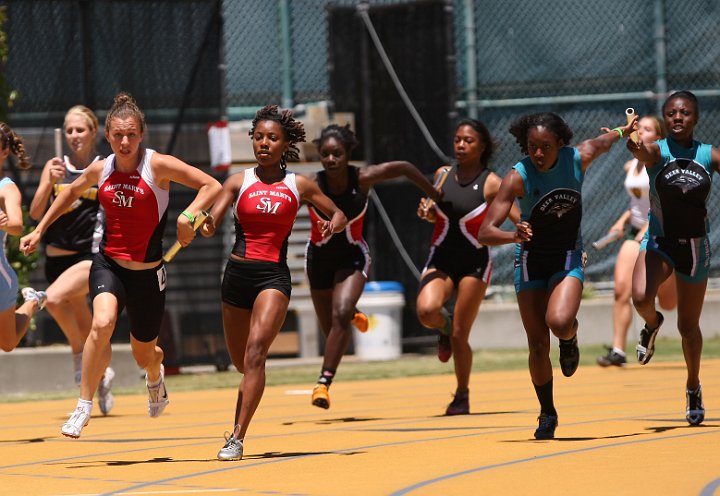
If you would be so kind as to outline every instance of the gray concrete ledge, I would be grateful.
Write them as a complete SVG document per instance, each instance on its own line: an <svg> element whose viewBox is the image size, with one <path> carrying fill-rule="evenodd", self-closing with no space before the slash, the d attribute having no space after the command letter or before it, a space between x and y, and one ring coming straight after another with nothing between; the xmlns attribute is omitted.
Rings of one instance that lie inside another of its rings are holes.
<svg viewBox="0 0 720 496"><path fill-rule="evenodd" d="M75 388L71 348L67 346L49 346L36 348L19 348L9 353L0 353L0 394L5 394L50 391L67 391ZM129 344L114 344L111 365L116 374L112 385L119 387L134 386L142 382L142 372L137 365L133 357Z"/></svg>
<svg viewBox="0 0 720 496"><path fill-rule="evenodd" d="M470 344L473 349L488 348L510 348L528 346L517 303L498 303L487 301L482 304L477 318L471 331ZM578 315L579 327L578 333L580 344L612 344L613 325L612 320L613 296L596 297L582 301ZM720 292L713 291L706 294L700 325L704 336L708 337L720 335ZM658 337L678 338L676 310L670 311L661 310L665 317L665 322ZM636 342L644 322L634 311L633 323L628 333L628 343Z"/></svg>
<svg viewBox="0 0 720 496"><path fill-rule="evenodd" d="M51 346L38 348L19 348L10 353L0 353L0 394L52 391L67 391L75 388L73 377L71 353L69 346ZM502 303L484 301L470 334L470 344L473 349L512 348L524 348L528 345L516 303ZM612 297L596 297L582 301L578 317L580 323L579 338L581 346L589 344L612 344ZM134 386L142 383L142 372L134 361L129 344L114 344L111 365L116 373L114 385L118 387ZM720 291L711 291L706 295L701 322L704 337L720 336ZM286 366L311 363L320 364L322 359L308 354L306 345L306 355L297 359L274 359L268 366ZM676 311L665 312L665 323L659 337L678 338ZM644 321L636 314L627 339L630 346L636 340ZM314 330L306 339L315 339L317 331L316 321L311 325L308 306L306 327ZM346 360L358 360L358 357L347 357Z"/></svg>

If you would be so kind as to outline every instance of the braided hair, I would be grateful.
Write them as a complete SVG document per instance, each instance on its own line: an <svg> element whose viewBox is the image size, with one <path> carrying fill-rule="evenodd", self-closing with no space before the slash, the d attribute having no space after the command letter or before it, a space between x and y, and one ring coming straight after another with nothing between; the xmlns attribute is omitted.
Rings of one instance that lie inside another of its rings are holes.
<svg viewBox="0 0 720 496"><path fill-rule="evenodd" d="M326 139L333 138L340 142L348 156L349 156L352 152L360 143L354 133L350 128L350 123L343 126L336 124L331 124L322 129L322 130L319 138L312 141L319 148Z"/></svg>
<svg viewBox="0 0 720 496"><path fill-rule="evenodd" d="M27 169L31 167L30 158L27 154L22 138L15 133L6 123L0 121L0 144L3 151L9 147L11 153L15 155L18 159L18 164L20 168Z"/></svg>
<svg viewBox="0 0 720 496"><path fill-rule="evenodd" d="M562 140L565 145L569 144L573 136L573 132L564 120L556 114L548 112L544 113L532 114L521 117L510 126L509 131L515 138L520 147L523 154L528 154L528 144L527 140L529 130L536 127L543 127L549 130L555 135L558 140Z"/></svg>
<svg viewBox="0 0 720 496"><path fill-rule="evenodd" d="M273 121L278 123L283 130L284 138L289 142L289 146L286 152L281 156L280 166L282 170L286 170L288 161L299 161L299 150L296 144L301 142L305 142L305 132L303 124L294 118L291 110L280 110L277 105L268 105L257 111L255 116L252 122L252 126L248 134L252 137L254 134L258 123L262 121Z"/></svg>
<svg viewBox="0 0 720 496"><path fill-rule="evenodd" d="M113 103L107 115L105 125L105 131L109 133L111 121L116 118L123 120L129 118L135 118L139 124L141 133L145 131L145 117L143 112L142 112L132 96L126 92L119 92L114 98Z"/></svg>

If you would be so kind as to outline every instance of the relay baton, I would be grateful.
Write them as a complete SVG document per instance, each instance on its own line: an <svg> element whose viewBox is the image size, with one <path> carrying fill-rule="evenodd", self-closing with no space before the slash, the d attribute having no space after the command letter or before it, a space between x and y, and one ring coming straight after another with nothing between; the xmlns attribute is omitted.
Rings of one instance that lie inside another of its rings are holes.
<svg viewBox="0 0 720 496"><path fill-rule="evenodd" d="M616 232L612 232L599 239L592 243L593 249L600 250L604 248L611 243L621 238L623 234Z"/></svg>
<svg viewBox="0 0 720 496"><path fill-rule="evenodd" d="M630 123L635 116L635 113L634 108L627 108L625 112L626 114L627 119L627 123ZM637 131L633 131L630 136L630 138L635 144L639 143L639 137Z"/></svg>
<svg viewBox="0 0 720 496"><path fill-rule="evenodd" d="M63 160L63 152L62 139L63 139L62 135L63 133L61 128L55 128L54 133L54 144L55 156Z"/></svg>
<svg viewBox="0 0 720 496"><path fill-rule="evenodd" d="M434 186L437 189L441 188L449 175L450 168L446 166ZM425 206L425 211L429 211L432 207L434 203L433 199L427 198Z"/></svg>
<svg viewBox="0 0 720 496"><path fill-rule="evenodd" d="M182 247L179 241L176 241L171 248L167 251L163 257L163 262L170 262L179 251ZM205 211L201 211L194 219L193 226L193 230L196 231L204 224L206 220L209 215L209 213Z"/></svg>

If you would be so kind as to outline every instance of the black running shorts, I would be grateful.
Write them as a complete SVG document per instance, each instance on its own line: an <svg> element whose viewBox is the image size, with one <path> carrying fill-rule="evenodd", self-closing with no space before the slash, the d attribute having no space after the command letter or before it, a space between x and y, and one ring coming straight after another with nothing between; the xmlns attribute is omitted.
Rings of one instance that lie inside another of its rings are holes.
<svg viewBox="0 0 720 496"><path fill-rule="evenodd" d="M166 273L164 265L160 263L157 267L144 270L131 270L122 267L104 254L98 253L94 258L90 271L90 292L92 300L100 294L108 292L114 295L118 301L118 316L126 308L130 326L130 332L135 339L142 342L150 342L158 337L159 332L164 312L165 301Z"/></svg>
<svg viewBox="0 0 720 496"><path fill-rule="evenodd" d="M239 261L229 257L226 265L222 283L222 301L235 307L251 310L257 297L264 289L276 289L290 298L292 288L290 274L287 264L280 264L275 262L261 261Z"/></svg>

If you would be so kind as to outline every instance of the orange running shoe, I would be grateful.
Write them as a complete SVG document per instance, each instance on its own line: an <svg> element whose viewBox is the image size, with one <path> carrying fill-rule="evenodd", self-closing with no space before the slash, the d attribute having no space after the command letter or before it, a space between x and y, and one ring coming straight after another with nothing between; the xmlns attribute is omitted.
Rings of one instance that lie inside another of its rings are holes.
<svg viewBox="0 0 720 496"><path fill-rule="evenodd" d="M327 386L324 384L317 384L314 388L312 394L312 405L325 409L329 409L330 405L329 391Z"/></svg>
<svg viewBox="0 0 720 496"><path fill-rule="evenodd" d="M369 325L369 320L367 315L355 308L355 313L352 322L358 330L363 333L367 332Z"/></svg>

